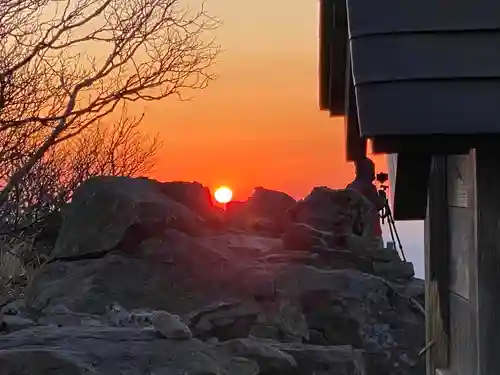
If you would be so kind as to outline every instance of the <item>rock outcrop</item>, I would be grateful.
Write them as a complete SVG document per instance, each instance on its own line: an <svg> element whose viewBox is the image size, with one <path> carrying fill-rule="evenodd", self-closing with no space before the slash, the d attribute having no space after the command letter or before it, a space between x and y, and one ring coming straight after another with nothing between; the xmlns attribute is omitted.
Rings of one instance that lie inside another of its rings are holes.
<svg viewBox="0 0 500 375"><path fill-rule="evenodd" d="M49 262L39 269L25 292L25 298L4 306L0 318L0 374L89 374L110 375L127 374L246 375L391 375L424 374L424 361L416 355L424 345L422 282L414 278L412 264L401 262L395 250L373 247L368 216L373 209L366 200L351 191L317 188L304 200L297 202L285 195L262 190L249 206L256 217L275 224L245 231L229 223L223 232L220 225L213 225L221 217L211 208L210 194L202 185L185 183L161 184L153 180L101 177L89 180L76 191L72 201L64 211L64 218Z"/></svg>
<svg viewBox="0 0 500 375"><path fill-rule="evenodd" d="M299 222L307 224L319 230L331 231L337 234L352 234L360 236L369 236L372 232L373 216L377 215L375 207L368 202L368 200L355 191L350 189L340 190L335 190L325 187L315 187L307 197L292 208L291 213L293 220Z"/></svg>
<svg viewBox="0 0 500 375"><path fill-rule="evenodd" d="M230 202L227 206L227 221L233 228L262 233L266 233L271 236L280 236L283 232L290 221L289 211L296 203L295 199L285 193L273 190L266 189L262 187L257 187L252 195L247 201L243 202L238 201Z"/></svg>

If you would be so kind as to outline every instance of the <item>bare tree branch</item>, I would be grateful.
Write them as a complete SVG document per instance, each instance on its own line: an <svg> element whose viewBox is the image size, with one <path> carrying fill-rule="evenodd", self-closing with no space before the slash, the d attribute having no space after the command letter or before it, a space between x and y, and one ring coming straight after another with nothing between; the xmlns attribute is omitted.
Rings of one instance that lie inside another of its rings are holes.
<svg viewBox="0 0 500 375"><path fill-rule="evenodd" d="M0 197L0 206L6 203L14 190L49 152L93 129L122 103L129 101L155 101L174 95L180 97L189 91L203 89L215 76L209 71L220 49L209 36L211 30L218 26L218 21L206 14L203 2L198 12L182 6L182 0L1 0L0 4L0 167L7 163L10 167L0 172L0 181L4 182ZM117 162L116 157L109 156L111 162Z"/></svg>
<svg viewBox="0 0 500 375"><path fill-rule="evenodd" d="M100 123L93 128L88 128L72 139L58 144L49 150L33 167L30 172L24 176L22 181L12 190L7 203L0 210L0 216L3 220L3 227L1 232L14 232L30 226L55 211L68 202L75 188L92 176L105 175L137 177L149 173L154 166L156 153L161 147L161 143L156 135L147 135L140 131L140 126L143 116L136 118L128 116L126 105L122 105L120 118L113 124Z"/></svg>

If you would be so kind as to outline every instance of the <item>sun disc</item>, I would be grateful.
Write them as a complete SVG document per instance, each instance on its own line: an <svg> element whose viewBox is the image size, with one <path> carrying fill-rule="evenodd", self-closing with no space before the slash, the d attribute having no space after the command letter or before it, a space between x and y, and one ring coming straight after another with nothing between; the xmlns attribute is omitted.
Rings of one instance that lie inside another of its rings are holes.
<svg viewBox="0 0 500 375"><path fill-rule="evenodd" d="M220 203L224 204L230 202L232 198L233 193L232 192L228 187L222 186L224 187L220 187L215 191L214 196L217 202Z"/></svg>

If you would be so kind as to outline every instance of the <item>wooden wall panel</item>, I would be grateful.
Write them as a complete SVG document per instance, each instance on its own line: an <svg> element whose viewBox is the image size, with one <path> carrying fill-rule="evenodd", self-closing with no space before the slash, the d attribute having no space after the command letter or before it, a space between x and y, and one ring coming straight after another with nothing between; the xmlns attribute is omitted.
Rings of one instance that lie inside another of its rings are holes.
<svg viewBox="0 0 500 375"><path fill-rule="evenodd" d="M476 372L476 359L474 353L476 344L475 337L475 326L473 308L471 303L455 293L450 293L449 296L450 309L451 313L450 318L450 367L451 373L457 375L461 374L474 375Z"/></svg>
<svg viewBox="0 0 500 375"><path fill-rule="evenodd" d="M430 0L380 0L376 1L370 0L347 0L351 32L351 36L355 38L361 35L385 33L393 33L403 30L408 32L466 30L497 30L500 26L500 2L493 0L452 0L454 2Z"/></svg>
<svg viewBox="0 0 500 375"><path fill-rule="evenodd" d="M471 291L476 292L478 340L478 359L479 375L493 375L500 374L500 356L499 352L500 346L500 154L497 146L493 148L483 147L478 147L473 154L475 161L476 211L475 224L477 247L477 286Z"/></svg>
<svg viewBox="0 0 500 375"><path fill-rule="evenodd" d="M389 34L363 38L358 38L351 41L352 56L355 63L354 75L356 79L356 85L374 83L424 79L426 80L483 78L500 77L500 31L482 34L474 33L467 34L459 33L435 33L413 34L409 33ZM470 53L464 54L464 50ZM481 56L480 60L476 56Z"/></svg>
<svg viewBox="0 0 500 375"><path fill-rule="evenodd" d="M320 0L319 39L319 104L321 110L327 110L329 106L330 90L330 54L334 25L334 6L335 0Z"/></svg>
<svg viewBox="0 0 500 375"><path fill-rule="evenodd" d="M329 108L331 116L345 115L346 89L345 85L346 79L348 40L348 32L346 8L345 0L335 0L334 8L333 25L334 30L332 31L330 49L329 96Z"/></svg>
<svg viewBox="0 0 500 375"><path fill-rule="evenodd" d="M447 157L447 197L450 239L450 272L449 287L451 291L468 300L470 299L470 272L471 262L474 252L474 235L473 222L474 218L473 203L473 178L471 158L470 155L451 155Z"/></svg>
<svg viewBox="0 0 500 375"><path fill-rule="evenodd" d="M346 157L347 161L353 161L358 160L366 156L367 150L367 143L366 139L361 137L359 129L359 124L357 110L357 106L354 85L351 72L350 59L347 60L346 82L346 107L344 120L345 124L346 146Z"/></svg>
<svg viewBox="0 0 500 375"><path fill-rule="evenodd" d="M449 285L449 290L468 300L470 299L470 259L474 244L473 237L473 214L472 210L466 208L448 207L448 212L450 231L450 238Z"/></svg>
<svg viewBox="0 0 500 375"><path fill-rule="evenodd" d="M398 82L367 84L357 85L355 76L355 82L361 134L367 137L397 135L429 135L500 134L500 129L497 121L492 120L500 117L500 110L497 99L500 95L500 79L462 79L430 80L410 80Z"/></svg>
<svg viewBox="0 0 500 375"><path fill-rule="evenodd" d="M449 259L447 272L449 276L448 282L449 314L450 323L449 338L449 369L452 374L462 374L478 375L477 360L477 309L475 287L476 264L477 252L474 222L475 215L474 159L471 152L466 155L448 155L446 163L447 206L449 233Z"/></svg>
<svg viewBox="0 0 500 375"><path fill-rule="evenodd" d="M425 221L425 264L426 298L425 304L426 314L426 339L427 343L435 342L434 346L426 353L427 375L435 375L435 369L439 367L448 367L449 308L448 287L449 256L448 213L446 203L447 199L446 176L446 156L433 156L429 179L427 214Z"/></svg>

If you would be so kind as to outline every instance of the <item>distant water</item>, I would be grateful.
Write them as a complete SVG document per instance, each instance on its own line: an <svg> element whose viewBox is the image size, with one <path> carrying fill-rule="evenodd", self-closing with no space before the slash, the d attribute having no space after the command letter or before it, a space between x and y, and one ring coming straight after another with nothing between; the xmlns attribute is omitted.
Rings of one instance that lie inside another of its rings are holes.
<svg viewBox="0 0 500 375"><path fill-rule="evenodd" d="M413 263L416 277L423 279L425 274L424 255L424 221L402 221L396 223L396 226L407 260ZM383 224L383 234L385 242L392 241L387 223Z"/></svg>

